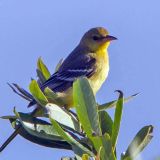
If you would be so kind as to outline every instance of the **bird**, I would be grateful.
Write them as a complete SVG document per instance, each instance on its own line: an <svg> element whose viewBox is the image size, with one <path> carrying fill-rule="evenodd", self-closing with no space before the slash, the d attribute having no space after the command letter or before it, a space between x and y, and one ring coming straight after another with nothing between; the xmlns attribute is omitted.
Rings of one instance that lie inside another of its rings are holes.
<svg viewBox="0 0 160 160"><path fill-rule="evenodd" d="M117 39L116 37L109 35L109 32L103 27L94 27L96 28L92 28L83 35L79 43L71 53L67 57L59 68L57 72L56 72L46 81L40 86L41 90L44 91L46 87L50 88L53 91L60 97L63 99L65 109L69 109L74 106L73 101L73 97L72 93L73 89L73 84L75 80L81 77L86 77L88 80L95 96L98 90L99 90L106 79L108 75L109 69L109 59L108 52L107 50L110 44L110 42ZM19 134L22 129L21 125L15 129L15 130L12 134L0 148L0 152L15 138L17 134ZM31 101L28 106L31 106L37 103L35 100ZM37 108L30 114L33 115L37 112Z"/></svg>
<svg viewBox="0 0 160 160"><path fill-rule="evenodd" d="M108 75L109 69L109 58L107 49L109 46L110 42L117 39L116 37L109 35L109 32L103 27L97 27L91 29L85 33L77 46L67 57L59 68L57 72L52 75L47 81L43 83L40 87L43 92L46 87L47 87L51 89L53 91L62 99L64 103L62 107L64 107L68 109L74 106L73 101L72 89L73 83L77 78L83 77L87 77L94 94L95 95L102 85L106 79ZM29 107L37 103L34 99L28 106Z"/></svg>

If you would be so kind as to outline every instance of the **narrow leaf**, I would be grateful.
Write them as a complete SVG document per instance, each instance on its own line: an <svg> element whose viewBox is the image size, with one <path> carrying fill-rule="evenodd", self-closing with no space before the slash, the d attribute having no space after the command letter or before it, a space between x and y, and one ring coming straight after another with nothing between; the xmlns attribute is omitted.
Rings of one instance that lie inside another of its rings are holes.
<svg viewBox="0 0 160 160"><path fill-rule="evenodd" d="M108 109L116 106L117 102L117 100L115 100L101 105L98 105L98 110L100 111ZM126 98L124 98L124 103L126 103L131 100L136 96L139 94L137 93L135 94L134 94Z"/></svg>
<svg viewBox="0 0 160 160"><path fill-rule="evenodd" d="M117 141L119 131L120 127L122 113L123 107L123 93L121 91L117 90L117 93L118 91L120 95L119 96L116 106L115 112L113 125L112 130L112 138L111 136L112 141L113 151L115 151L115 149Z"/></svg>
<svg viewBox="0 0 160 160"><path fill-rule="evenodd" d="M9 86L13 91L15 93L21 97L29 101L32 101L33 99L32 95L23 89L18 86L17 84L12 84L14 85L7 83Z"/></svg>
<svg viewBox="0 0 160 160"><path fill-rule="evenodd" d="M42 72L38 69L36 69L38 80L37 79L38 84L43 85L41 84L45 83L46 79L47 80L44 76Z"/></svg>
<svg viewBox="0 0 160 160"><path fill-rule="evenodd" d="M112 129L113 121L109 115L106 111L101 111L99 112L100 122L101 126L102 134L108 133L110 136L111 138L112 133Z"/></svg>
<svg viewBox="0 0 160 160"><path fill-rule="evenodd" d="M45 96L39 87L38 82L37 84L36 80L32 80L29 86L30 91L32 94L34 98L40 105L45 106L46 106L46 105L48 102L47 98Z"/></svg>
<svg viewBox="0 0 160 160"><path fill-rule="evenodd" d="M113 152L111 139L109 135L107 133L101 136L98 136L92 137L92 140L95 148L101 159L102 160L116 160L115 156Z"/></svg>
<svg viewBox="0 0 160 160"><path fill-rule="evenodd" d="M72 149L74 153L75 157L76 160L82 160L82 155L86 154L85 153L83 150L75 145L72 145Z"/></svg>
<svg viewBox="0 0 160 160"><path fill-rule="evenodd" d="M125 154L122 155L122 160L135 159L138 154L143 151L143 150L148 144L151 140L153 136L152 137L153 130L153 126L151 125L147 126L146 126L141 129L136 135L128 147L125 153Z"/></svg>
<svg viewBox="0 0 160 160"><path fill-rule="evenodd" d="M9 120L10 119L17 119L17 117L12 115L8 115L6 116L1 116L0 118L3 119Z"/></svg>
<svg viewBox="0 0 160 160"><path fill-rule="evenodd" d="M63 58L61 59L60 60L56 66L55 71L56 73L58 71L63 62Z"/></svg>
<svg viewBox="0 0 160 160"><path fill-rule="evenodd" d="M27 97L31 99L33 99L32 95L27 91L18 85L19 84L13 83L13 86L21 93Z"/></svg>
<svg viewBox="0 0 160 160"><path fill-rule="evenodd" d="M54 119L50 118L50 120L53 126L56 130L59 135L61 135L62 138L67 141L70 145L75 146L76 146L80 149L85 153L90 154L88 155L94 156L94 154L87 148L77 141L68 133L64 131L61 127Z"/></svg>
<svg viewBox="0 0 160 160"><path fill-rule="evenodd" d="M116 158L113 151L112 146L111 140L109 134L104 134L103 138L102 136L103 148L106 155L107 153L107 159L110 160L116 160Z"/></svg>
<svg viewBox="0 0 160 160"><path fill-rule="evenodd" d="M104 150L103 146L104 148L102 140L102 136L94 136L93 138L92 136L92 141L95 149L99 155L100 159L104 160L107 159L107 152L106 154ZM101 152L99 154L99 152L99 151Z"/></svg>
<svg viewBox="0 0 160 160"><path fill-rule="evenodd" d="M45 78L47 80L51 75L48 69L44 63L43 62L41 58L39 58L37 62L37 68L42 74Z"/></svg>
<svg viewBox="0 0 160 160"><path fill-rule="evenodd" d="M92 90L87 79L85 78L81 78L77 80L76 80L73 85L73 93L74 105L76 108L77 114L80 121L82 125L84 130L88 136L89 137L90 137L94 134L95 135L102 135L100 126L99 119L98 111L94 95Z"/></svg>

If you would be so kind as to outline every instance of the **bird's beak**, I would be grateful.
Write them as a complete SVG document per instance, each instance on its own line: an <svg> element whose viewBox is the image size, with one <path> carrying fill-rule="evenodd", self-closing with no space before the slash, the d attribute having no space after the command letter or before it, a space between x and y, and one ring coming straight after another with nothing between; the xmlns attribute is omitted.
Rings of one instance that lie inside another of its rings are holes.
<svg viewBox="0 0 160 160"><path fill-rule="evenodd" d="M107 35L108 36L104 37L104 40L107 42L114 41L112 40L117 40L117 38L113 36Z"/></svg>

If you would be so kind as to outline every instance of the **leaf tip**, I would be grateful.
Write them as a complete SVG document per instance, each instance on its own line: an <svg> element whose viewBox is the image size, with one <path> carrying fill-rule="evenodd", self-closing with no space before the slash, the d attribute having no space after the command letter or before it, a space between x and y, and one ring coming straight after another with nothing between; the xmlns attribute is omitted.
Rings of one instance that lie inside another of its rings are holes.
<svg viewBox="0 0 160 160"><path fill-rule="evenodd" d="M122 98L123 96L123 92L120 90L115 90L115 92L119 93L119 98Z"/></svg>

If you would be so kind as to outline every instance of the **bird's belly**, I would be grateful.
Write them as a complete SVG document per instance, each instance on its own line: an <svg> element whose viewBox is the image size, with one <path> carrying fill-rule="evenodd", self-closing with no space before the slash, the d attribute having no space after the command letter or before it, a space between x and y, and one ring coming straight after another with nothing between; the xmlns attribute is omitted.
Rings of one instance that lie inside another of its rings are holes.
<svg viewBox="0 0 160 160"><path fill-rule="evenodd" d="M109 69L109 64L108 59L102 59L101 61L97 63L97 67L96 67L97 69L93 76L91 78L90 76L89 82L94 93L95 95L96 93L100 88L106 79L108 75Z"/></svg>
<svg viewBox="0 0 160 160"><path fill-rule="evenodd" d="M108 74L109 69L107 68L105 68L103 69L95 74L95 75L90 78L89 82L94 93L95 95L96 93L100 88L106 79Z"/></svg>

